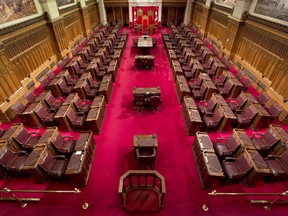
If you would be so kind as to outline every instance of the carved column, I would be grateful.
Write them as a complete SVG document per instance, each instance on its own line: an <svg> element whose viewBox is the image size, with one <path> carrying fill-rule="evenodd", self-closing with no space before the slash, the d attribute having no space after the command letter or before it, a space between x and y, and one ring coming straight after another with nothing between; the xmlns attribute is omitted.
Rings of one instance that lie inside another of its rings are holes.
<svg viewBox="0 0 288 216"><path fill-rule="evenodd" d="M192 7L194 0L187 0L187 1L184 17L184 24L188 25L190 22L191 21Z"/></svg>
<svg viewBox="0 0 288 216"><path fill-rule="evenodd" d="M1 95L0 99L1 99L0 103L4 101L4 100L8 98L16 91L21 87L21 83L19 79L16 78L16 79L12 77L17 77L15 74L14 68L12 66L5 52L5 46L4 48L3 43L0 42L0 66L1 64L0 71L0 75L1 91L0 95Z"/></svg>
<svg viewBox="0 0 288 216"><path fill-rule="evenodd" d="M60 18L56 19L58 20L48 21L47 23L51 31L52 38L54 42L53 44L54 44L55 51L58 59L62 59L62 51L63 51L68 47L67 38L66 40L64 21L62 17Z"/></svg>
<svg viewBox="0 0 288 216"><path fill-rule="evenodd" d="M104 0L99 0L98 4L99 8L100 19L102 24L104 25L107 24L107 19L105 7L104 2Z"/></svg>
<svg viewBox="0 0 288 216"><path fill-rule="evenodd" d="M230 55L229 56L230 59L232 59L237 49L237 46L239 42L237 39L239 39L240 29L244 26L244 22L243 22L232 17L228 17L228 21L226 31L226 40L223 40L223 45Z"/></svg>

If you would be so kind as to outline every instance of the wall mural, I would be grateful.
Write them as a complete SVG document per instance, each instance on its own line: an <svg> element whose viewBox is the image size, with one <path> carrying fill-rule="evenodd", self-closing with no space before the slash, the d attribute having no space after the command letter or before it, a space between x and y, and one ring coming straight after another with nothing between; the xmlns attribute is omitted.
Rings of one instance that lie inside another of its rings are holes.
<svg viewBox="0 0 288 216"><path fill-rule="evenodd" d="M257 4L256 5L254 13L256 13L274 18L285 21L288 21L288 0L258 0Z"/></svg>
<svg viewBox="0 0 288 216"><path fill-rule="evenodd" d="M74 3L75 3L75 0L56 0L57 6L59 7Z"/></svg>
<svg viewBox="0 0 288 216"><path fill-rule="evenodd" d="M235 6L236 2L236 0L216 0L216 2L221 4L225 4L229 6L233 6L231 7Z"/></svg>
<svg viewBox="0 0 288 216"><path fill-rule="evenodd" d="M0 24L3 23L15 20L28 16L33 15L38 13L35 5L34 0L0 0Z"/></svg>

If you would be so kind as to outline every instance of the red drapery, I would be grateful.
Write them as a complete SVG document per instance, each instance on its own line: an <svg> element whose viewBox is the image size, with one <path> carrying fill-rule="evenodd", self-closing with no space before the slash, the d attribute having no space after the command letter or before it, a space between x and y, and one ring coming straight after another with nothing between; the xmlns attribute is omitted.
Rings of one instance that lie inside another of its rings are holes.
<svg viewBox="0 0 288 216"><path fill-rule="evenodd" d="M142 17L146 15L148 16L148 24L150 25L157 24L158 22L158 6L146 6L140 7L136 6L138 7L132 7L132 11L133 25L138 24L142 24Z"/></svg>

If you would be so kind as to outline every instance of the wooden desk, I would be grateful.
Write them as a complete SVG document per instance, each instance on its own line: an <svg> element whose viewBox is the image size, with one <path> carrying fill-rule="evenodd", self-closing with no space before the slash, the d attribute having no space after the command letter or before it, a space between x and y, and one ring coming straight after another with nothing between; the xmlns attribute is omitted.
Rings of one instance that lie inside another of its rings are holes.
<svg viewBox="0 0 288 216"><path fill-rule="evenodd" d="M142 148L140 149L146 148L148 149L155 148L157 153L158 141L158 139L156 134L152 134L154 135L134 135L133 146L135 158L137 158L135 150Z"/></svg>
<svg viewBox="0 0 288 216"><path fill-rule="evenodd" d="M113 79L113 82L117 81L116 80L118 69L118 60L114 59L110 62L110 63L108 67L107 72L108 75L111 74Z"/></svg>
<svg viewBox="0 0 288 216"><path fill-rule="evenodd" d="M179 103L182 104L183 100L184 97L187 96L191 96L191 92L188 84L184 76L180 75L176 75L176 89Z"/></svg>
<svg viewBox="0 0 288 216"><path fill-rule="evenodd" d="M109 103L112 91L113 83L112 76L110 73L108 76L108 74L104 76L101 82L101 84L98 91L100 96L101 95L105 97L106 104L107 103Z"/></svg>
<svg viewBox="0 0 288 216"><path fill-rule="evenodd" d="M264 124L267 118L268 119L270 116L270 114L264 109L262 105L258 104L254 104L252 105L256 108L257 112L256 116L255 117L252 122L251 126L250 126L252 130L257 130L261 129Z"/></svg>
<svg viewBox="0 0 288 216"><path fill-rule="evenodd" d="M135 58L135 68L140 69L153 69L154 67L154 56L152 55L136 55Z"/></svg>
<svg viewBox="0 0 288 216"><path fill-rule="evenodd" d="M218 108L220 109L223 115L223 119L219 126L219 130L222 132L227 132L231 127L231 123L237 120L236 116L235 115L232 111L228 106L219 106Z"/></svg>
<svg viewBox="0 0 288 216"><path fill-rule="evenodd" d="M30 175L35 179L37 183L45 183L47 180L46 173L42 170L38 164L41 162L45 152L46 152L48 147L46 146L36 146L31 153L30 153L23 166L21 169L24 173L26 173Z"/></svg>
<svg viewBox="0 0 288 216"><path fill-rule="evenodd" d="M50 91L51 90L52 93L55 98L63 96L62 95L62 91L59 84L62 82L65 82L62 77L58 78L55 77L48 85L47 87Z"/></svg>
<svg viewBox="0 0 288 216"><path fill-rule="evenodd" d="M214 102L215 100L215 103L219 106L228 106L228 104L225 100L221 95L216 93L212 93L212 96L211 97Z"/></svg>
<svg viewBox="0 0 288 216"><path fill-rule="evenodd" d="M41 121L37 114L37 112L41 112L42 113L46 111L46 109L42 103L40 102L36 103L33 103L19 116L22 122L25 126L28 126L34 128L40 128L42 125Z"/></svg>
<svg viewBox="0 0 288 216"><path fill-rule="evenodd" d="M251 170L243 181L245 185L250 187L252 186L256 186L257 182L261 180L264 177L272 175L271 171L270 169L257 150L247 149L244 150L248 156L248 158L249 162L253 165L253 169Z"/></svg>
<svg viewBox="0 0 288 216"><path fill-rule="evenodd" d="M238 80L237 79L233 79L229 78L227 82L231 82L233 86L229 93L228 97L233 98L234 98L238 97L241 92L243 87L242 83Z"/></svg>
<svg viewBox="0 0 288 216"><path fill-rule="evenodd" d="M92 108L97 108L101 107L106 108L106 106L105 97L103 96L96 96L92 102L91 107Z"/></svg>
<svg viewBox="0 0 288 216"><path fill-rule="evenodd" d="M195 160L199 161L198 160L200 156L203 152L210 152L215 153L214 149L213 144L207 132L202 132L198 131L197 133L196 131L196 136L193 143L192 148L194 155Z"/></svg>
<svg viewBox="0 0 288 216"><path fill-rule="evenodd" d="M202 124L203 123L200 115L197 109L194 109L186 107L185 108L184 101L183 99L182 112L184 121L186 128L187 134L190 135L195 135L195 134L199 129ZM186 96L185 99L187 98Z"/></svg>
<svg viewBox="0 0 288 216"><path fill-rule="evenodd" d="M90 109L85 122L85 126L87 130L92 130L94 134L100 134L102 127L105 115L106 109L106 107L95 107Z"/></svg>
<svg viewBox="0 0 288 216"><path fill-rule="evenodd" d="M279 125L270 124L269 126L269 130L273 130L276 134L277 133L280 138L280 142L275 146L272 153L270 154L277 155L281 155L288 151L288 135L287 131L286 131Z"/></svg>
<svg viewBox="0 0 288 216"><path fill-rule="evenodd" d="M94 140L92 131L83 131L85 132L80 132L80 134L77 140L74 150L75 152L78 151L84 151L88 152L89 155L93 155L94 150L96 149L96 145Z"/></svg>
<svg viewBox="0 0 288 216"><path fill-rule="evenodd" d="M213 93L217 93L218 91L217 87L215 85L212 81L208 80L204 80L202 84L203 86L204 82L207 87L203 98L203 99L207 101L209 100Z"/></svg>
<svg viewBox="0 0 288 216"><path fill-rule="evenodd" d="M138 38L138 40L137 47L140 48L141 48L142 55L143 54L149 54L150 49L151 47L152 49L153 45L152 37L146 36L142 36Z"/></svg>
<svg viewBox="0 0 288 216"><path fill-rule="evenodd" d="M134 86L133 91L133 95L143 95L147 97L156 96L161 96L161 92L160 87L143 88L135 88Z"/></svg>
<svg viewBox="0 0 288 216"><path fill-rule="evenodd" d="M72 129L72 125L71 125L67 115L69 114L70 109L73 109L72 106L67 104L68 105L62 105L59 109L54 118L55 120L58 124L59 129L63 131L70 131Z"/></svg>
<svg viewBox="0 0 288 216"><path fill-rule="evenodd" d="M86 85L88 85L87 81L85 80L78 80L74 87L73 88L73 92L77 93L79 97L83 100L84 100L88 97L86 97L85 89Z"/></svg>
<svg viewBox="0 0 288 216"><path fill-rule="evenodd" d="M243 149L247 148L249 149L253 149L257 150L256 149L252 141L248 135L246 134L245 130L241 129L238 129L234 128L233 131L234 135L235 134L238 141L241 145Z"/></svg>

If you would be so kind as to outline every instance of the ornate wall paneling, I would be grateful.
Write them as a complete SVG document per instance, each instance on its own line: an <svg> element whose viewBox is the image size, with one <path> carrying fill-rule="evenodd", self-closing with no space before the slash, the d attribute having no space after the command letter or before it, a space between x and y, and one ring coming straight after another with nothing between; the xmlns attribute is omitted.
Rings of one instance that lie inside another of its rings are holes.
<svg viewBox="0 0 288 216"><path fill-rule="evenodd" d="M205 26L205 15L203 11L204 5L205 4L196 2L193 7L192 20L192 24L197 26L198 27L200 31L204 32Z"/></svg>
<svg viewBox="0 0 288 216"><path fill-rule="evenodd" d="M277 23L275 29L271 23L267 26L264 22L255 22L255 19L247 19L239 40L236 51L235 59L240 62L244 67L249 69L257 78L256 84L257 83L265 84L267 93L274 99L287 111L280 114L282 120L287 119L288 106L286 101L288 97L287 85L288 79L288 40L287 33L288 27L279 26ZM259 85L256 87L260 88L263 86Z"/></svg>
<svg viewBox="0 0 288 216"><path fill-rule="evenodd" d="M168 25L170 21L178 21L176 22L181 23L184 21L184 17L186 5L186 1L178 1L180 2L172 1L163 1L162 4L162 14L161 21L163 25Z"/></svg>
<svg viewBox="0 0 288 216"><path fill-rule="evenodd" d="M129 6L128 1L121 1L113 0L115 1L107 0L109 1L104 0L106 10L107 20L108 24L117 20L121 22L124 25L129 25Z"/></svg>

